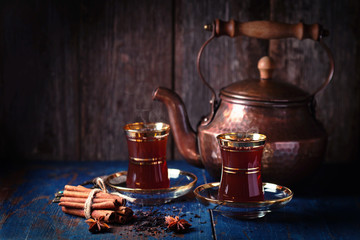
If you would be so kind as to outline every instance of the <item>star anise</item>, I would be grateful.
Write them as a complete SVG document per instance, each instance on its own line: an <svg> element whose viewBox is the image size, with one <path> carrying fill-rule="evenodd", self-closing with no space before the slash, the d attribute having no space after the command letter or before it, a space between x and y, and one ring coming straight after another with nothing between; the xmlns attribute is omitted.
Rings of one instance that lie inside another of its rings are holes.
<svg viewBox="0 0 360 240"><path fill-rule="evenodd" d="M98 233L106 231L107 231L111 228L104 222L104 216L99 217L101 218L96 219L88 218L90 219L86 220L86 224L87 222L89 226L89 231L92 233Z"/></svg>
<svg viewBox="0 0 360 240"><path fill-rule="evenodd" d="M183 232L185 232L191 225L190 223L183 219L179 219L179 218L177 215L175 218L170 216L166 216L165 218L165 222L168 226L168 230L169 228L170 230L178 233Z"/></svg>

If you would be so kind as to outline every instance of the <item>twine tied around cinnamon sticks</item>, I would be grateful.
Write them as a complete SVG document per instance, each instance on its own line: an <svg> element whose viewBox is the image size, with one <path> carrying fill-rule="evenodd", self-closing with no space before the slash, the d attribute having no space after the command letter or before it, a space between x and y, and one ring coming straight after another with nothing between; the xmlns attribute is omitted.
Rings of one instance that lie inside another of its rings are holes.
<svg viewBox="0 0 360 240"><path fill-rule="evenodd" d="M105 185L104 181L100 178L96 178L95 180L96 184L101 188L96 188L90 191L90 192L87 199L86 200L84 206L84 210L85 218L87 219L91 218L91 209L93 202L93 201L95 194L101 191L102 191L105 193L107 193L108 192ZM111 192L110 194L120 196L120 194L115 192ZM123 199L121 205L125 205L127 200Z"/></svg>
<svg viewBox="0 0 360 240"><path fill-rule="evenodd" d="M62 207L62 211L68 214L84 217L87 219L91 218L98 219L101 217L103 218L104 222L111 223L118 223L122 224L126 222L133 217L133 211L129 207L125 207L126 201L119 193L114 192L108 193L105 184L101 178L96 178L96 184L101 188L90 189L80 185L78 186L65 185L64 190L60 199L59 207L60 205Z"/></svg>
<svg viewBox="0 0 360 240"><path fill-rule="evenodd" d="M102 190L99 189L94 189L89 193L88 197L85 202L84 206L84 210L85 218L87 219L91 218L91 208L94 196L96 196L94 195Z"/></svg>

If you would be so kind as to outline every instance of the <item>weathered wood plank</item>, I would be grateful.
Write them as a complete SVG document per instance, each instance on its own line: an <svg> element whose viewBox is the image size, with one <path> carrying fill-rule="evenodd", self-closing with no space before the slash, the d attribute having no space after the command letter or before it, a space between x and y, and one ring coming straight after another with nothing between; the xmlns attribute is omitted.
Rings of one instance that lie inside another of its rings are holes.
<svg viewBox="0 0 360 240"><path fill-rule="evenodd" d="M127 150L123 127L126 123L138 121L167 121L167 116L161 103L152 101L152 91L158 86L171 87L171 50L172 8L171 1L142 1L107 1L103 2L95 1L89 3L85 0L82 4L82 19L80 37L80 77L81 87L80 91L81 97L81 160L110 160L127 158Z"/></svg>
<svg viewBox="0 0 360 240"><path fill-rule="evenodd" d="M69 162L65 163L55 162L34 162L17 169L21 172L12 171L13 174L5 176L0 173L0 191L6 189L9 193L4 198L0 197L0 239L115 239L141 239L149 237L164 239L184 238L189 239L211 239L212 235L208 211L200 205L191 193L182 198L170 203L157 206L142 206L127 204L135 211L158 210L165 215L180 215L192 224L192 230L185 234L177 234L164 230L156 233L150 232L134 232L132 225L118 226L113 226L114 232L102 234L90 234L85 219L65 214L57 204L51 202L55 192L61 191L65 184L76 185L95 177L110 174L128 169L126 162L111 162L99 161L90 163L78 162ZM189 165L182 161L172 161L168 166L193 173L199 176L205 171ZM199 178L198 185L204 183L204 178ZM2 174L4 169L0 169Z"/></svg>
<svg viewBox="0 0 360 240"><path fill-rule="evenodd" d="M209 99L210 101L210 91L202 82L196 70L196 60L197 54L201 46L211 34L203 30L204 24L210 23L217 18L224 20L234 19L240 21L260 20L269 18L269 2L265 1L232 1L228 0L220 1L183 1L176 1L175 30L175 90L182 97L187 109L193 129L195 129L202 116L206 116L210 110ZM215 90L217 93L222 88L233 82L252 77L258 77L257 64L258 59L267 54L268 41L261 40L244 37L240 37L233 39L226 37L222 37L215 40L208 46L203 55L201 66L205 78ZM180 159L182 158L176 150L175 158Z"/></svg>
<svg viewBox="0 0 360 240"><path fill-rule="evenodd" d="M195 128L201 116L208 113L210 92L202 83L196 71L196 55L201 45L210 34L202 29L203 25L217 18L226 20L233 18L242 21L269 19L295 23L303 19L305 23L320 22L331 34L325 41L333 51L336 62L336 71L333 81L317 98L317 117L325 126L329 134L327 161L332 163L357 159L360 128L358 122L360 117L359 46L359 31L357 27L359 3L353 0L327 2L322 0L291 3L282 1L234 1L230 0L214 1L105 1L63 1L59 3L40 0L0 1L0 44L0 70L0 155L2 159L21 157L66 160L70 159L97 160L126 158L126 147L122 127L126 123L145 119L168 121L163 104L151 101L151 92L156 86L174 87L186 104L192 126ZM258 76L256 65L258 58L266 54L269 42L243 37L232 39L223 37L215 40L206 50L202 63L205 77L216 90L236 80ZM327 58L317 44L311 41L284 40L270 42L270 54L278 62L279 70L275 72L275 77L288 81L310 91L320 84L327 71ZM176 151L175 158L182 158ZM171 56L172 46L175 52Z"/></svg>
<svg viewBox="0 0 360 240"><path fill-rule="evenodd" d="M0 144L1 158L8 159L17 157L53 159L77 159L79 154L78 135L78 93L77 88L78 84L77 61L77 30L76 26L78 19L76 12L79 4L67 2L60 3L38 0L40 1L2 1L1 6L1 68L0 125L1 139Z"/></svg>
<svg viewBox="0 0 360 240"><path fill-rule="evenodd" d="M60 190L67 184L77 185L87 180L127 169L126 162L92 162L88 163L80 162L30 162L20 167L13 166L12 174L4 175L5 169L0 168L0 239L124 239L145 238L149 233L140 234L131 230L131 226L123 226L111 233L101 234L92 234L88 232L88 227L83 218L70 216L63 213L58 205L50 203L54 193ZM224 217L218 214L214 214L217 239L287 239L291 238L302 239L359 239L360 235L358 219L360 212L358 207L359 195L359 190L347 183L356 181L356 169L350 170L351 175L337 170L347 165L340 165L333 168L324 169L323 173L315 177L311 185L303 190L293 189L295 195L292 201L283 208L267 214L264 218L255 220L242 220ZM211 226L208 212L204 206L197 202L193 195L189 194L183 199L179 199L174 202L153 207L166 215L186 214L183 218L188 220L192 219L192 232L182 235L174 235L170 232L163 232L157 233L158 238L173 239L211 239ZM168 166L191 172L198 176L197 186L204 183L213 181L204 170L191 166L182 161L172 161ZM145 210L151 207L132 206L134 210ZM333 175L342 176L337 179Z"/></svg>
<svg viewBox="0 0 360 240"><path fill-rule="evenodd" d="M340 1L302 1L292 2L271 0L271 19L289 23L296 23L301 20L305 23L319 23L330 31L330 36L324 40L332 51L335 59L335 72L333 80L327 88L316 97L317 103L317 118L324 124L329 136L326 161L330 163L356 161L359 151L359 137L360 127L358 123L360 119L360 99L359 62L360 57L359 44L360 31L356 24L360 21L358 11L360 7L359 2L354 0ZM279 70L274 72L274 76L282 80L288 81L310 92L314 91L325 79L328 69L328 60L324 52L316 42L309 40L302 41L291 39L286 40L273 40L270 44L270 54L277 62Z"/></svg>
<svg viewBox="0 0 360 240"><path fill-rule="evenodd" d="M360 233L356 226L356 216L350 216L344 217L343 213L356 208L352 197L346 197L340 198L333 197L329 198L296 198L291 201L288 206L267 214L264 218L253 220L238 220L225 217L219 214L215 214L217 239L225 239L230 236L237 236L238 239L327 239L350 238L355 238L359 237ZM346 224L338 224L342 222L346 222Z"/></svg>
<svg viewBox="0 0 360 240"><path fill-rule="evenodd" d="M233 237L237 239L324 239L359 238L360 234L358 227L357 212L360 212L359 208L356 207L359 197L360 189L354 189L352 185L347 183L355 182L357 178L356 171L356 167L346 172L339 172L343 165L325 165L307 182L300 186L291 189L294 194L293 198L285 207L268 212L264 218L250 220L242 219L227 218L214 210L214 220L216 224L215 230L217 239L225 239ZM206 178L208 182L213 182L212 178L206 173Z"/></svg>

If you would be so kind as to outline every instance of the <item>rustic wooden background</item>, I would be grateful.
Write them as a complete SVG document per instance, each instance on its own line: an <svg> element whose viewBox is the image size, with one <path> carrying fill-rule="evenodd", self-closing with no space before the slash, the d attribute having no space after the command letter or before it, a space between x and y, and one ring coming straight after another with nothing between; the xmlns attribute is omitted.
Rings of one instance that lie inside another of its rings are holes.
<svg viewBox="0 0 360 240"><path fill-rule="evenodd" d="M306 23L321 23L331 34L325 41L333 52L336 63L335 75L330 85L317 96L317 116L329 133L329 141L326 163L348 163L357 159L359 155L360 89L360 2L356 0L316 1L309 0L299 1L210 0L202 1L178 0L66 1L54 1L0 0L0 158L7 161L14 159L77 160L125 160L127 155L126 144L122 128L127 123L142 120L149 121L168 121L163 104L151 100L152 91L159 85L174 89L184 99L190 118L191 125L195 128L201 116L208 113L209 90L201 83L196 71L195 61L198 50L210 33L203 31L202 26L217 18L227 20L232 18L240 21L263 20L273 20L291 23L302 21ZM209 47L202 62L205 76L216 90L234 81L257 76L257 60L264 55L271 55L276 61L279 68L275 76L311 91L323 81L327 70L327 59L319 45L310 40L299 41L295 39L265 41L243 37L232 39L224 37L216 40ZM168 147L170 159L182 159L171 140Z"/></svg>

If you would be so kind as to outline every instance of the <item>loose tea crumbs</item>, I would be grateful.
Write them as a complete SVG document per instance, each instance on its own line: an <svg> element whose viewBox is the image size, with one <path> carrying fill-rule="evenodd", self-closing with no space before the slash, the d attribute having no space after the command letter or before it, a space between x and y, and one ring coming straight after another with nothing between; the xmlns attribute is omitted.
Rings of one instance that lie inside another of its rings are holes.
<svg viewBox="0 0 360 240"><path fill-rule="evenodd" d="M153 211L149 210L149 211L142 212L144 211L137 211L135 214L135 220L133 226L135 231L138 232L144 232L155 233L153 234L160 232L165 229L166 229L165 220L165 214L162 213L157 210Z"/></svg>

